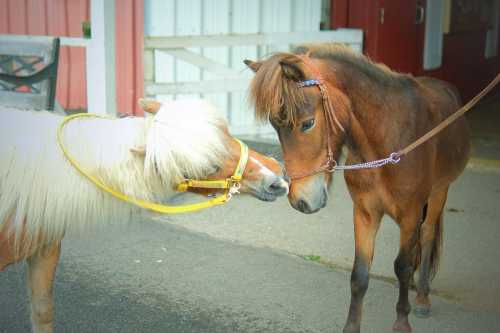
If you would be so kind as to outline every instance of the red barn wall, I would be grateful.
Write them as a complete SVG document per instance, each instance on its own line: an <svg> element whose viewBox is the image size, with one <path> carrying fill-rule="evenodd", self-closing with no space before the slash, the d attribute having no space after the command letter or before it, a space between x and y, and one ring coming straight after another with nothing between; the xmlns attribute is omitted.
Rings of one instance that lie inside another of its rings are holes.
<svg viewBox="0 0 500 333"><path fill-rule="evenodd" d="M484 29L445 34L443 38L443 51L442 66L436 70L428 71L423 70L423 62L422 55L424 36L424 25L415 28L415 36L409 33L400 37L399 31L384 30L382 34L379 22L380 12L380 7L398 3L396 0L365 1L361 0L331 0L331 6L332 28L358 28L364 30L364 53L369 55L372 59L386 63L389 67L398 69L404 72L410 71L413 75L425 75L437 77L453 84L458 88L465 102L475 95L491 81L500 70L500 49L498 56L485 60L484 53L486 38L486 30ZM417 47L415 52L407 52L407 56L391 57L390 52L400 52L401 47L406 47L410 38L413 42L413 38L417 38ZM415 7L415 1L412 1L413 6L402 6L409 15L410 24L413 24ZM393 47L381 47L382 37L391 41ZM394 20L403 20L405 15L398 15ZM425 5L424 0L419 0L418 4ZM389 18L386 14L386 25ZM395 22L399 25L403 22Z"/></svg>
<svg viewBox="0 0 500 333"><path fill-rule="evenodd" d="M425 71L421 68L417 75L424 75L437 77L446 81L453 83L460 91L464 103L481 91L495 76L500 70L500 55L486 60L484 56L486 41L486 30L479 30L450 34L445 34L443 40L443 59L442 66L435 70L429 71ZM499 92L498 88L494 91Z"/></svg>

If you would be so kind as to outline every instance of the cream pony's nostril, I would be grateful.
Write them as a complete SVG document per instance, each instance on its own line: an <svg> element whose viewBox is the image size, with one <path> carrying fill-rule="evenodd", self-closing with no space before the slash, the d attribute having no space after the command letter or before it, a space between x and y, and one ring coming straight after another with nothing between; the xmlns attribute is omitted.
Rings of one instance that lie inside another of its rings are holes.
<svg viewBox="0 0 500 333"><path fill-rule="evenodd" d="M288 194L288 184L284 179L280 178L276 178L276 179L268 188L268 192L276 195L279 196L283 195Z"/></svg>

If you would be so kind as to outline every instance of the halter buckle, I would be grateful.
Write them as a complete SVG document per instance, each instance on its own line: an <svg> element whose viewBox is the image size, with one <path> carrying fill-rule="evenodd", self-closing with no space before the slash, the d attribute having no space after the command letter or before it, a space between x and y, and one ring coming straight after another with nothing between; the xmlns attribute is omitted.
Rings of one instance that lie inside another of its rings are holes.
<svg viewBox="0 0 500 333"><path fill-rule="evenodd" d="M238 182L235 183L234 182L230 188L229 189L229 193L232 195L241 193L240 192L241 184Z"/></svg>
<svg viewBox="0 0 500 333"><path fill-rule="evenodd" d="M233 195L241 193L240 192L241 184L238 182L236 182L232 184L232 185L229 189L226 195L226 199L225 202L229 202L232 199Z"/></svg>
<svg viewBox="0 0 500 333"><path fill-rule="evenodd" d="M325 167L325 171L330 172L328 173L332 173L336 170L337 164L337 163L335 159L329 159L326 164Z"/></svg>

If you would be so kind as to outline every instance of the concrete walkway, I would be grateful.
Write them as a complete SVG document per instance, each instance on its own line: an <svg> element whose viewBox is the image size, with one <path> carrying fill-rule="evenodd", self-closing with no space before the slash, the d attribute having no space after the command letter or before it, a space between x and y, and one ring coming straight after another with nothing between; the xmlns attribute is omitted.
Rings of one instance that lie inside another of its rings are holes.
<svg viewBox="0 0 500 333"><path fill-rule="evenodd" d="M65 240L55 286L56 312L56 332L99 333L315 333L336 333L342 330L349 300L349 273L334 269L277 250L244 245L239 242L216 239L201 233L193 233L179 227L143 220L128 226L86 233L79 237L68 236ZM435 312L433 317L423 320L410 316L415 333L448 332L459 333L482 332L498 332L500 328L498 313L469 309L439 297L434 297ZM29 315L26 300L24 264L11 267L0 275L0 333L16 333L29 332ZM362 327L364 333L390 332L395 315L394 310L397 291L392 285L382 281L372 280L366 300ZM261 215L258 211L253 211L244 218L249 221Z"/></svg>
<svg viewBox="0 0 500 333"><path fill-rule="evenodd" d="M129 226L118 226L66 237L55 286L57 332L105 332L238 333L257 332L267 333L340 332L344 323L349 302L349 269L353 252L353 235L351 221L351 203L346 193L341 175L337 175L328 207L315 215L303 215L290 208L286 200L266 204L241 195L225 206L215 208L199 213L172 217L168 219L156 217L156 222L141 218ZM434 284L438 294L433 296L433 317L426 319L410 318L415 332L448 332L459 333L500 331L499 254L500 174L468 170L452 189L445 219L445 248L442 269ZM391 266L397 250L398 231L392 221L386 220L380 231L372 279L364 306L363 333L391 332L397 292ZM0 275L0 332L29 332L29 316L25 286L25 266L11 266Z"/></svg>
<svg viewBox="0 0 500 333"><path fill-rule="evenodd" d="M212 236L255 246L282 250L295 255L312 258L327 266L350 272L354 251L352 216L352 204L341 173L335 176L328 206L317 214L305 215L293 210L285 199L272 204L261 203L246 197L239 197L227 207L220 207L202 212L192 216L183 215L168 218L168 222L193 230L206 233ZM446 299L463 305L469 308L500 312L500 267L497 263L500 251L500 173L469 170L452 186L446 208L444 249L440 270L433 284L434 292ZM389 218L385 218L377 238L375 257L372 272L375 278L395 285L396 280L393 271L393 261L397 254L399 243L399 227Z"/></svg>

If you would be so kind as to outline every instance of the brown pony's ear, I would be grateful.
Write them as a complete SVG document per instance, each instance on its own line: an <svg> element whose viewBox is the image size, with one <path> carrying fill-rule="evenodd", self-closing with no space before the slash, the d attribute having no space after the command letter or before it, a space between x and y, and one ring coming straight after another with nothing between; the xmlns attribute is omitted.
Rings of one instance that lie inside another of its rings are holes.
<svg viewBox="0 0 500 333"><path fill-rule="evenodd" d="M257 62L247 59L243 61L247 67L249 67L253 72L257 72L259 68L260 68L262 64L261 62Z"/></svg>
<svg viewBox="0 0 500 333"><path fill-rule="evenodd" d="M281 60L280 63L284 76L289 79L295 81L301 81L305 79L305 75L304 73L297 62L295 62L288 60Z"/></svg>
<svg viewBox="0 0 500 333"><path fill-rule="evenodd" d="M149 100L141 98L138 99L138 104L140 108L144 111L149 113L156 114L160 108L162 104L159 102L153 100Z"/></svg>

